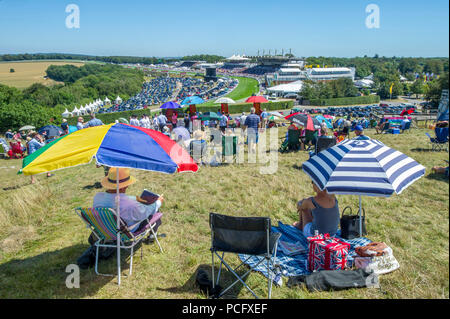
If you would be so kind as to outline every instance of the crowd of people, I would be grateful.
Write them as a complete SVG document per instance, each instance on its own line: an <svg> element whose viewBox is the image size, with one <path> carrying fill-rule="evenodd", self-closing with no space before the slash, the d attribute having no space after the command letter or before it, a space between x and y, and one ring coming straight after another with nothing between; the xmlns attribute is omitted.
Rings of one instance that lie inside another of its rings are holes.
<svg viewBox="0 0 450 319"><path fill-rule="evenodd" d="M139 118L135 115L130 116L129 124L143 128L157 130L174 140L189 152L198 163L204 163L202 158L195 158L193 153L194 145L199 143L202 153L208 145L217 144L216 136L210 131L214 128L219 135L220 146L222 142L221 136L236 136L239 140L236 146L248 145L248 153L256 153L260 129L270 129L274 124L273 115L265 109L258 115L253 107L249 114L243 113L233 118L228 114L217 110L218 117L211 119L211 115L205 116L200 111L193 114L180 114L175 110L170 114L161 112L154 115L143 114ZM127 168L113 168L105 167L105 176L100 183L106 191L95 194L93 201L93 207L103 207L116 208L117 177L121 181L119 187L121 211L121 216L132 231L138 231L147 225L151 216L158 212L164 200L163 196L159 196L156 201L149 205L143 204L134 196L126 195L127 188L136 181ZM325 190L321 190L312 181L312 190L316 195L305 198L297 203L298 219L293 225L301 230L306 237L313 236L315 232L335 235L339 228L339 203L336 197ZM377 134L383 132L385 125L389 122L389 118L381 117L378 121L371 113L368 117L334 117L321 119L316 138L311 140L308 145L302 141L302 150L309 146L314 146L319 136L335 137L337 143L343 138L350 138L353 131L353 139L362 140L370 139L364 133L366 128L375 128ZM10 140L10 147L18 151L12 151L11 157L21 158L26 154L30 155L46 145L52 138L31 130L25 135L8 130L5 135L6 139ZM89 122L85 123L82 117L78 118L77 128L81 130L91 127L103 125L102 121L96 118L95 114L91 114ZM291 130L300 131L300 136L306 136L306 128L291 121L287 129L286 138ZM433 172L437 173L448 174L448 167L433 167ZM65 118L61 124L62 134L68 134L69 126ZM180 135L175 131L177 127L183 127L188 133L187 138ZM405 126L410 121L406 115L401 120L401 127ZM206 162L211 165L218 163L214 156ZM160 219L155 227L155 231L161 224ZM31 175L31 183L35 183L35 177ZM236 133L235 128L241 128L240 133ZM3 145L7 140L0 140ZM47 177L54 176L48 172ZM22 139L26 141L25 145L22 144ZM90 242L94 242L91 237Z"/></svg>
<svg viewBox="0 0 450 319"><path fill-rule="evenodd" d="M110 106L106 105L100 108L98 113L108 113L142 109L152 105L159 105L169 101L173 101L180 103L186 98L190 96L197 96L205 100L216 99L228 93L238 85L237 79L221 79L216 82L207 82L200 78L184 77L158 77L144 83L141 91L127 100Z"/></svg>
<svg viewBox="0 0 450 319"><path fill-rule="evenodd" d="M57 137L69 134L69 126L66 119L63 119L61 125L60 135L48 135L46 130L42 130L42 132L31 130L24 130L20 132L13 132L10 128L5 134L5 138L0 138L0 142L9 159L21 159L32 154L52 141ZM77 128L78 130L95 126L103 125L102 121L96 118L95 114L91 113L89 122L85 123L83 117L78 117ZM32 174L30 183L35 184L35 178ZM54 175L48 172L47 176L48 178Z"/></svg>

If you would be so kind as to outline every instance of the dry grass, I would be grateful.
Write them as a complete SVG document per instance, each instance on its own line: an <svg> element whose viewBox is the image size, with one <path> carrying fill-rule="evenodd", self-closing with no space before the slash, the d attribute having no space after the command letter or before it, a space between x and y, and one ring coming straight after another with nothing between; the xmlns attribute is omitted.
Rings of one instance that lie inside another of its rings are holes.
<svg viewBox="0 0 450 319"><path fill-rule="evenodd" d="M212 211L239 216L270 216L275 226L278 221L289 224L296 219L295 205L297 200L312 195L311 185L307 176L297 167L309 157L305 152L279 154L278 172L272 175L260 175L260 165L236 164L213 167L202 166L196 174L183 174L169 175L139 171L132 171L138 182L128 189L128 194L138 194L144 187L165 195L163 225L159 230L168 236L160 240L166 252L160 253L155 245L145 246L143 260L136 254L132 277L123 279L121 288L117 287L116 278L97 277L92 269L81 271L81 288L68 290L65 285L65 267L76 260L88 246L87 239L89 232L73 210L76 206L90 206L95 193L100 191L92 186L103 177L103 170L90 165L59 171L50 179L39 175L37 185L29 185L29 177L17 176L15 169L0 169L0 192L0 266L0 298L204 298L194 286L194 274L199 267L209 267L211 261L208 213ZM427 167L426 175L411 186L399 196L388 198L362 198L367 214L368 237L375 241L384 241L391 246L401 266L399 270L380 278L385 295L379 289L354 289L336 292L310 293L300 288L279 287L273 290L273 298L449 298L449 292L449 191L448 180L430 173L431 166L444 164L442 159L448 159L447 152L429 153L424 129L419 129L400 135L377 135L370 129L367 134L405 153ZM264 276L253 272L246 281L260 295L266 295L266 282ZM341 208L350 205L356 208L359 202L355 196L339 196ZM234 291L239 299L253 297L245 289L239 288ZM101 263L101 269L114 272L115 260ZM11 245L11 240L18 240L20 244L4 249L5 241ZM17 161L8 161L4 166L21 166ZM20 232L14 237L15 229ZM31 235L25 234L29 228Z"/></svg>
<svg viewBox="0 0 450 319"><path fill-rule="evenodd" d="M57 82L50 79L46 79L43 77L47 74L45 72L50 65L64 65L69 64L77 66L83 66L84 62L74 62L52 61L25 61L23 62L4 62L0 63L0 83L5 85L12 86L19 88L25 88L34 83L41 83L45 85L51 85L57 83ZM11 68L16 72L10 73Z"/></svg>

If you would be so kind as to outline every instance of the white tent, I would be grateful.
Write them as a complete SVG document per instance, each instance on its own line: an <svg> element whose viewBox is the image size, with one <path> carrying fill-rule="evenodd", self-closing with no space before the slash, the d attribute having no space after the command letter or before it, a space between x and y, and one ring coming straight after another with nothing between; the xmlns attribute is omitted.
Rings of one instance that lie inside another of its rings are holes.
<svg viewBox="0 0 450 319"><path fill-rule="evenodd" d="M217 103L224 103L231 104L236 103L235 101L230 98L224 97L218 99L214 102Z"/></svg>
<svg viewBox="0 0 450 319"><path fill-rule="evenodd" d="M71 113L75 116L80 115L80 111L78 110L76 106L75 106L72 112Z"/></svg>
<svg viewBox="0 0 450 319"><path fill-rule="evenodd" d="M108 98L107 96L104 101L105 104L110 104L111 102Z"/></svg>
<svg viewBox="0 0 450 319"><path fill-rule="evenodd" d="M72 115L67 109L67 107L63 113L62 112L62 117L67 118L71 116Z"/></svg>
<svg viewBox="0 0 450 319"><path fill-rule="evenodd" d="M122 103L122 98L121 100L120 96L117 96L116 101L115 99L116 104L118 104Z"/></svg>
<svg viewBox="0 0 450 319"><path fill-rule="evenodd" d="M269 92L282 94L291 93L299 93L303 87L303 83L300 79L299 81L297 81L285 84L281 84L267 89Z"/></svg>
<svg viewBox="0 0 450 319"><path fill-rule="evenodd" d="M249 61L250 59L245 57L244 55L240 56L241 55L234 55L230 57L225 60L232 61Z"/></svg>
<svg viewBox="0 0 450 319"><path fill-rule="evenodd" d="M86 111L85 107L81 106L79 110L79 111L83 116L86 112Z"/></svg>
<svg viewBox="0 0 450 319"><path fill-rule="evenodd" d="M369 79L362 79L360 80L356 80L355 82L355 86L360 87L372 87L374 85L374 81Z"/></svg>

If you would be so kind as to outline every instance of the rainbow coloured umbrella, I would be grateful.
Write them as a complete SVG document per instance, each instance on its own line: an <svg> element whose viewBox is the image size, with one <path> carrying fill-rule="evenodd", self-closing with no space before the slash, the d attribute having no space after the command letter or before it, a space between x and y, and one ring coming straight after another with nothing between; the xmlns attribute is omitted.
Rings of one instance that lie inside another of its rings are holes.
<svg viewBox="0 0 450 319"><path fill-rule="evenodd" d="M198 170L198 166L184 149L162 133L153 130L120 123L92 127L80 130L61 137L44 146L25 158L21 172L27 175L33 175L89 163L94 157L98 164L113 167L131 168L168 173L190 171L194 172ZM120 286L120 201L117 200L117 241L118 283ZM117 193L119 196L119 180L117 180Z"/></svg>
<svg viewBox="0 0 450 319"><path fill-rule="evenodd" d="M21 172L26 175L38 174L89 163L95 157L97 164L113 167L122 167L169 173L188 171L198 171L198 166L186 151L168 137L161 133L153 130L120 123L92 127L77 131L61 137L46 145L24 159Z"/></svg>

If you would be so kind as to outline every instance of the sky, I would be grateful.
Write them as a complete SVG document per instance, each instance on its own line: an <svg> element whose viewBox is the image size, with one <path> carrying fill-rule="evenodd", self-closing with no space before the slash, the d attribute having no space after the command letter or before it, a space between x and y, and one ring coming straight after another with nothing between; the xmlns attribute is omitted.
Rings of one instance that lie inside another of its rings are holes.
<svg viewBox="0 0 450 319"><path fill-rule="evenodd" d="M291 49L293 54L298 57L319 56L349 57L362 56L433 57L449 57L449 0L368 0L350 0L346 1L328 0L221 0L174 0L168 1L140 0L0 0L0 54L29 53L70 53L107 56L120 55L154 57L175 57L197 54L214 54L225 56L236 54L257 55L258 51L286 52ZM368 17L376 17L376 11L366 12L366 7L374 3L379 9L379 19L371 22L379 22L378 28L368 28L366 22ZM67 28L66 19L74 26L73 11L66 12L66 7L74 3L79 9L79 28Z"/></svg>

